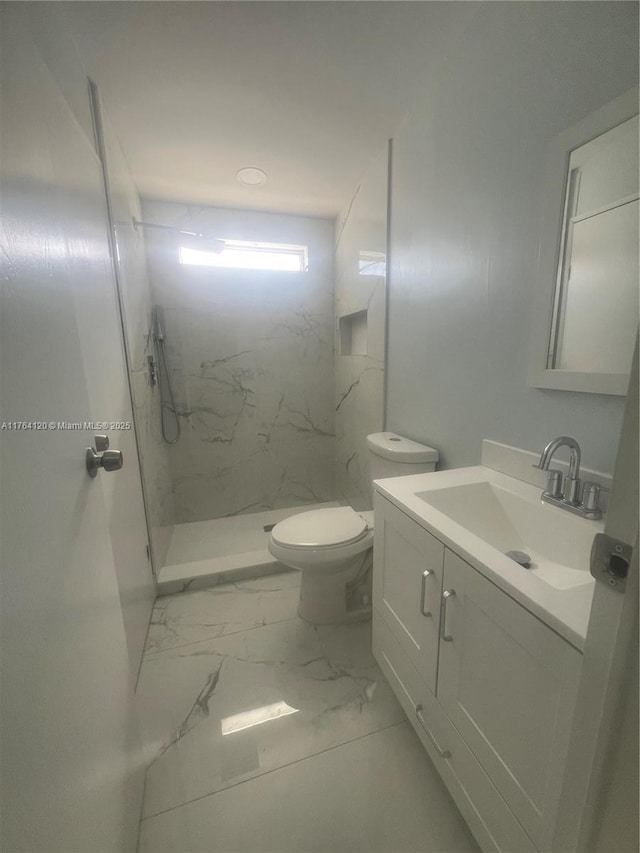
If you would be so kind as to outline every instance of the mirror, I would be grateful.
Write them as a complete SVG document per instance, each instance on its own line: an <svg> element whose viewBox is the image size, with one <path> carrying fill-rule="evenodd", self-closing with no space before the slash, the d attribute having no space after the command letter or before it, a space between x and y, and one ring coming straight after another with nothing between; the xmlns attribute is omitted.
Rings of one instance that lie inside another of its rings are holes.
<svg viewBox="0 0 640 853"><path fill-rule="evenodd" d="M538 387L609 394L625 394L638 324L638 211L639 203L638 156L638 89L633 89L557 137L551 144L545 187L537 283L537 303L534 318L529 384Z"/></svg>

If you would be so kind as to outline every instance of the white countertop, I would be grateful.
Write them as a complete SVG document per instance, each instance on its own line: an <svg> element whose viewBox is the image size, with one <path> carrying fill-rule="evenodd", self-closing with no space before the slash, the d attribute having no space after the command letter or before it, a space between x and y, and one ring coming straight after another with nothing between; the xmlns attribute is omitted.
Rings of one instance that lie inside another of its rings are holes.
<svg viewBox="0 0 640 853"><path fill-rule="evenodd" d="M520 604L582 652L584 646L593 594L594 582L589 573L588 559L584 567L585 579L581 584L567 589L558 589L545 582L418 496L418 493L475 483L488 482L535 504L540 504L540 489L487 467L476 466L445 471L375 480L375 489L388 499ZM580 531L584 538L603 530L603 522L588 521L548 504L542 504L552 524L586 525Z"/></svg>

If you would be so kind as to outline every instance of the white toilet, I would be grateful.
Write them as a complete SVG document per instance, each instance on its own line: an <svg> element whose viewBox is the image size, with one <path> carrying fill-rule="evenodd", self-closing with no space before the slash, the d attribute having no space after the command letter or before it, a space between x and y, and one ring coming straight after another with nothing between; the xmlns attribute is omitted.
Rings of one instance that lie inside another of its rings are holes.
<svg viewBox="0 0 640 853"><path fill-rule="evenodd" d="M371 617L371 574L373 551L373 511L356 511L347 506L310 511L292 516L276 524L271 533L268 549L281 563L302 572L300 599L298 614L303 620L316 624L327 624L362 620ZM372 495L374 479L434 471L438 459L438 451L390 432L367 435Z"/></svg>

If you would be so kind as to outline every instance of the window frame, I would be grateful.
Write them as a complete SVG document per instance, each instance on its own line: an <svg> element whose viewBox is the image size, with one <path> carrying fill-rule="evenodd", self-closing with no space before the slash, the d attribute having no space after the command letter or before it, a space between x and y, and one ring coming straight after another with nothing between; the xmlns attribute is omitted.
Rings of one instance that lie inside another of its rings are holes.
<svg viewBox="0 0 640 853"><path fill-rule="evenodd" d="M212 268L217 269L244 271L295 273L305 272L309 271L308 254L308 246L299 244L278 243L224 239L225 249L220 253L216 253L184 246L180 246L178 252L179 263L183 266ZM219 262L222 258L227 247L231 250L244 252L248 254L277 255L290 258L295 257L299 259L299 269L292 269L273 267L267 267L228 265ZM193 254L201 256L201 261L185 259L184 253ZM205 261L205 255L210 258L211 262Z"/></svg>

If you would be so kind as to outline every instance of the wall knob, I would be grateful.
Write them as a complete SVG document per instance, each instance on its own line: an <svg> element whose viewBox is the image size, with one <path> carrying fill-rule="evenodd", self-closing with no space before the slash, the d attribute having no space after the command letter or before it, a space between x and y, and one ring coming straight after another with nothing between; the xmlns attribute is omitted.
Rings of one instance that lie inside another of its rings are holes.
<svg viewBox="0 0 640 853"><path fill-rule="evenodd" d="M123 466L123 455L122 451L116 450L105 450L101 456L101 467L107 471L113 471L121 469Z"/></svg>
<svg viewBox="0 0 640 853"><path fill-rule="evenodd" d="M115 471L123 468L123 453L118 450L112 450L108 449L108 439L103 436L96 436L96 443L98 447L106 447L100 453L93 447L87 448L85 458L87 471L92 478L96 476L99 469L102 468L106 471Z"/></svg>

